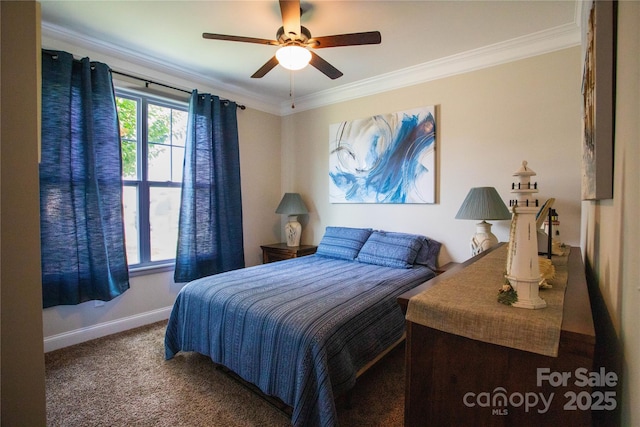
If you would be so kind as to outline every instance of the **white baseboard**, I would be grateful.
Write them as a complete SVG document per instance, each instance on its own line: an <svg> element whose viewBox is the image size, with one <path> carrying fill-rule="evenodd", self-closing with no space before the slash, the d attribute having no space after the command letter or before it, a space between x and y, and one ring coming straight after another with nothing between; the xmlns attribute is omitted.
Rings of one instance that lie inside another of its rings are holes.
<svg viewBox="0 0 640 427"><path fill-rule="evenodd" d="M168 319L172 310L172 306L167 307L111 321L106 322L47 337L44 338L44 353L48 352L116 333L164 320Z"/></svg>

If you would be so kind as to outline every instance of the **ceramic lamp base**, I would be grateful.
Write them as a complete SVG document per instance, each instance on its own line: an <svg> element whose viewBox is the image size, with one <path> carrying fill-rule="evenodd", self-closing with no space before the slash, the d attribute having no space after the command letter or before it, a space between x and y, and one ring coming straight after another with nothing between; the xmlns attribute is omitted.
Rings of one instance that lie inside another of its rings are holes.
<svg viewBox="0 0 640 427"><path fill-rule="evenodd" d="M287 246L300 246L301 228L302 230L301 224L297 220L297 216L289 216L287 224L285 226L285 233L287 242Z"/></svg>
<svg viewBox="0 0 640 427"><path fill-rule="evenodd" d="M473 256L477 255L482 252L498 244L498 239L491 231L492 224L483 221L476 224L476 234L472 237L471 242L471 251Z"/></svg>

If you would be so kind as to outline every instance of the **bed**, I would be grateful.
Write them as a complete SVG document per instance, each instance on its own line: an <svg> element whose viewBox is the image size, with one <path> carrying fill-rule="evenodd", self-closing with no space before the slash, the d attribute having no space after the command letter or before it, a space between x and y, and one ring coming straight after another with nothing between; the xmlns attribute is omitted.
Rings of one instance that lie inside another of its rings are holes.
<svg viewBox="0 0 640 427"><path fill-rule="evenodd" d="M171 360L179 351L194 351L208 356L216 363L228 368L245 380L257 386L264 394L277 397L292 408L291 422L295 426L331 426L337 424L335 398L354 386L359 371L395 343L403 338L405 319L396 301L397 296L433 277L440 243L420 235L387 232L361 228L327 227L316 254L232 271L196 280L186 285L178 294L168 324L165 337L165 358Z"/></svg>

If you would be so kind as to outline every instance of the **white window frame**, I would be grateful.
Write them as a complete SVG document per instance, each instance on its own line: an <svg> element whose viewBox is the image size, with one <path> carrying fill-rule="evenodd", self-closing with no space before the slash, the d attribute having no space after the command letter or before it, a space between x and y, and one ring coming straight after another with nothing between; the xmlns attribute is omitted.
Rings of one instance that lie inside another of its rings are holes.
<svg viewBox="0 0 640 427"><path fill-rule="evenodd" d="M127 89L115 88L115 97L131 99L138 102L136 124L137 146L136 159L137 163L138 179L122 179L123 187L136 187L138 191L138 223L139 263L129 265L130 276L134 276L172 270L175 266L175 258L157 261L151 261L150 223L149 219L150 205L149 195L151 188L181 188L181 181L148 181L148 167L147 163L148 155L148 144L147 117L148 105L151 104L188 112L188 103L151 95Z"/></svg>

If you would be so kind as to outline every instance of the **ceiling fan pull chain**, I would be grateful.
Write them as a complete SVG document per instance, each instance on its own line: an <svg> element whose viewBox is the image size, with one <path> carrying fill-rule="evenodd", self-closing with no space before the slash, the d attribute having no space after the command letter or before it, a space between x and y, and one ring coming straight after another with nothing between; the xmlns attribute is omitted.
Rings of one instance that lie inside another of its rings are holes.
<svg viewBox="0 0 640 427"><path fill-rule="evenodd" d="M295 102L294 83L294 72L292 71L290 71L290 97L292 102L291 107L293 109L295 109Z"/></svg>

